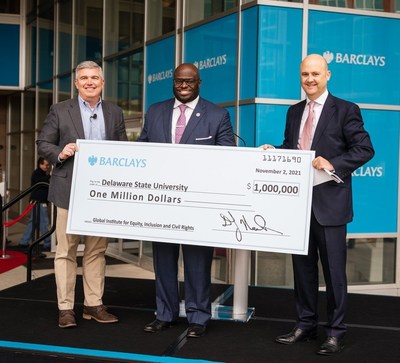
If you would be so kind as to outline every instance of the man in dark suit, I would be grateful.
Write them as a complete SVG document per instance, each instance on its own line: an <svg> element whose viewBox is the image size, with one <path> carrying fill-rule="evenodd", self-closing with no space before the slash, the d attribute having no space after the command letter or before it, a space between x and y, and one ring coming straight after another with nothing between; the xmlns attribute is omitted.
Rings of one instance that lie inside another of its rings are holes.
<svg viewBox="0 0 400 363"><path fill-rule="evenodd" d="M317 303L318 297L318 258L321 260L326 285L327 309L326 339L316 353L323 355L330 355L341 351L343 347L343 338L346 332L344 321L347 303L346 250L346 237L347 225L353 218L351 173L371 159L375 153L368 133L364 128L360 110L357 105L335 97L328 92L327 83L331 75L326 62L322 56L315 54L306 57L301 64L301 85L308 98L290 107L287 113L284 143L277 148L294 149L314 149L316 157L312 162L313 167L319 170L326 169L334 173L342 179L344 183L332 181L317 185L313 189L312 210L308 254L304 256L300 255L293 255L294 283L297 317L295 328L289 333L276 338L277 343L288 344L315 339L317 335L318 315ZM309 132L305 131L310 108L311 109L310 126ZM272 146L264 145L265 150ZM306 140L309 144L302 147Z"/></svg>
<svg viewBox="0 0 400 363"><path fill-rule="evenodd" d="M67 220L74 160L74 155L77 150L76 139L115 140L126 141L127 138L122 110L116 105L102 100L101 95L104 84L103 71L99 65L91 61L85 61L78 65L75 72L76 76L75 85L78 91L78 97L53 105L50 110L37 141L38 153L51 162L54 166L49 188L48 200L54 203L57 208L56 235L57 239L57 248L55 258L55 270L59 315L59 327L64 328L76 326L74 307L75 288L77 268L76 255L81 236L66 233ZM83 319L93 319L101 323L113 323L118 321L117 317L107 312L102 300L104 290L105 268L105 253L107 246L107 241L106 237L86 236L83 260L83 276L84 300Z"/></svg>
<svg viewBox="0 0 400 363"><path fill-rule="evenodd" d="M192 64L182 64L174 70L173 91L175 98L157 103L149 107L145 117L144 127L138 141L145 142L235 146L235 141L228 111L198 96L201 83L198 69ZM186 314L189 325L187 332L187 337L200 337L205 333L207 324L211 317L211 267L213 255L213 248L209 247L189 245L182 245L184 265L185 293L185 302ZM179 318L178 263L180 245L176 244L153 242L153 255L156 280L156 293L157 319L145 326L144 331L149 332L158 332L170 327Z"/></svg>

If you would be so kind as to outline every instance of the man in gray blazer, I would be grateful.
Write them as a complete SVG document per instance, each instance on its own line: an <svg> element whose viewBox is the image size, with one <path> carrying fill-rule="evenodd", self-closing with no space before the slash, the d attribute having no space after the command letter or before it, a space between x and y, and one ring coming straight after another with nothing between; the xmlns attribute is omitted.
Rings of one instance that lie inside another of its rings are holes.
<svg viewBox="0 0 400 363"><path fill-rule="evenodd" d="M78 91L78 97L58 103L51 107L37 141L38 153L51 162L54 166L49 188L48 198L57 208L56 234L57 240L57 248L54 262L56 279L59 314L59 327L64 328L77 326L74 311L74 303L77 266L76 256L81 237L77 235L66 234L66 229L74 160L74 155L77 150L76 139L82 139L127 141L127 138L122 110L116 105L102 100L101 93L104 86L104 78L102 68L93 61L84 61L76 67L76 73L75 85ZM83 319L93 319L101 323L112 323L117 322L118 318L108 312L102 301L104 291L105 269L105 253L107 246L107 241L106 237L86 236L83 260L83 276L84 300Z"/></svg>
<svg viewBox="0 0 400 363"><path fill-rule="evenodd" d="M226 110L200 97L199 92L201 82L198 69L192 64L182 64L175 69L173 85L174 98L151 105L146 113L144 127L138 141L164 143L236 146L229 114ZM185 293L185 300L186 314L189 325L186 336L193 338L200 337L205 333L206 326L211 317L211 267L213 255L213 247L189 245L182 245L184 265ZM144 331L155 333L170 327L179 318L179 297L177 276L180 244L153 242L153 259L156 278L156 293L157 319L145 326ZM209 179L210 175L201 175Z"/></svg>

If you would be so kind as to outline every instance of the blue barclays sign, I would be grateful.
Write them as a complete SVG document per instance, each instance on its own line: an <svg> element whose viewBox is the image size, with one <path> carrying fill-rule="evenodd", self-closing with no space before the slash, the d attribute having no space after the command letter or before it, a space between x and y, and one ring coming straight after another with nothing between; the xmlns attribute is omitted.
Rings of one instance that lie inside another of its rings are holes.
<svg viewBox="0 0 400 363"><path fill-rule="evenodd" d="M235 100L236 91L237 39L237 18L236 14L230 15L194 28L187 30L184 35L185 47L184 62L195 64L198 67L202 81L201 88L201 95L205 98L217 103L231 101Z"/></svg>
<svg viewBox="0 0 400 363"><path fill-rule="evenodd" d="M326 60L333 75L329 83L329 90L337 96L359 103L398 105L400 101L400 89L398 85L400 78L400 54L398 50L398 34L400 34L400 22L396 19L348 14L343 14L330 12L310 11L309 17L308 54L313 53L321 54Z"/></svg>
<svg viewBox="0 0 400 363"><path fill-rule="evenodd" d="M172 93L173 81L173 74L175 66L174 50L175 48L175 37L172 36L165 39L152 43L146 47L146 78L145 107L146 111L151 104L173 97Z"/></svg>
<svg viewBox="0 0 400 363"><path fill-rule="evenodd" d="M366 164L354 171L352 175L353 187L354 221L348 225L348 233L397 233L398 208L399 152L400 112L377 110L362 110L365 126L370 135L375 151L375 157ZM383 127L386 132L381 132Z"/></svg>

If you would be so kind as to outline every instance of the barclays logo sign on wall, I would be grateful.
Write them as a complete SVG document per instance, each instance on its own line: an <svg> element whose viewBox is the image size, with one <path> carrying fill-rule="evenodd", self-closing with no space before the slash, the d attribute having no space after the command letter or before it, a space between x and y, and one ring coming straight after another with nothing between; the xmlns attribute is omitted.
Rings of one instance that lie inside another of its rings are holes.
<svg viewBox="0 0 400 363"><path fill-rule="evenodd" d="M365 66L384 67L386 64L386 57L382 56L362 54L337 53L334 53L330 51L326 51L322 53L324 58L328 64L334 62L340 64L344 64Z"/></svg>
<svg viewBox="0 0 400 363"><path fill-rule="evenodd" d="M162 71L156 73L150 74L147 77L148 84L151 84L155 82L165 80L174 78L173 77L173 69L170 69Z"/></svg>
<svg viewBox="0 0 400 363"><path fill-rule="evenodd" d="M147 165L147 159L126 158L108 157L101 156L99 157L92 155L88 157L88 162L90 166L98 165L101 166L107 166L124 167L145 168Z"/></svg>
<svg viewBox="0 0 400 363"><path fill-rule="evenodd" d="M364 166L359 168L352 173L352 176L359 177L383 177L384 173L384 168L381 166L376 167L372 166Z"/></svg>
<svg viewBox="0 0 400 363"><path fill-rule="evenodd" d="M203 60L195 61L192 63L200 70L217 67L225 65L227 62L227 54L223 54L216 56L207 58Z"/></svg>

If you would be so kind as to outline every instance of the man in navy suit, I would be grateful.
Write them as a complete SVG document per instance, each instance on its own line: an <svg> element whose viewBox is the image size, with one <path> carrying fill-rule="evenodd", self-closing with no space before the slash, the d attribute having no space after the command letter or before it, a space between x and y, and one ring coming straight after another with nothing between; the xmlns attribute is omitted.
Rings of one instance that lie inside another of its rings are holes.
<svg viewBox="0 0 400 363"><path fill-rule="evenodd" d="M310 107L310 101L314 101L314 114L310 136L311 150L315 150L316 157L312 162L313 167L319 170L326 169L333 172L342 179L344 183L332 181L317 185L313 189L312 209L308 255L293 255L294 283L297 318L296 324L291 332L276 338L277 343L288 344L315 339L317 335L318 315L317 303L318 297L318 258L321 260L326 285L327 309L326 339L316 353L323 355L330 355L341 351L343 347L343 338L346 332L344 321L347 303L346 250L346 237L347 225L353 218L351 173L371 159L375 153L368 133L364 128L360 108L355 104L335 97L328 92L327 85L331 75L325 60L321 55L313 54L306 57L301 64L300 71L301 85L308 98L288 108L283 144L277 148L294 149L301 149L303 132ZM265 150L272 146L264 145Z"/></svg>
<svg viewBox="0 0 400 363"><path fill-rule="evenodd" d="M98 64L92 61L84 61L77 65L75 72L75 83L78 93L78 97L52 105L43 126L37 141L38 153L43 156L54 165L50 182L48 198L57 208L56 234L57 238L57 248L54 262L56 279L59 314L59 319L58 323L60 328L70 328L77 326L74 310L77 267L77 249L81 239L79 235L66 234L66 230L74 161L74 155L77 150L76 139L82 139L127 141L124 119L121 108L110 102L102 100L101 95L105 82L102 69ZM108 312L102 301L105 281L105 252L107 248L107 238L95 236L86 236L84 254L82 263L83 273L84 300L83 317L88 320L93 319L101 323L114 323L119 320L116 316Z"/></svg>
<svg viewBox="0 0 400 363"><path fill-rule="evenodd" d="M174 70L173 92L176 97L150 106L145 116L144 127L138 141L143 142L172 143L206 145L212 145L235 146L235 141L228 111L198 96L201 83L198 69L192 64L182 64ZM189 245L182 245L184 268L185 292L185 304L186 314L189 325L186 336L191 337L199 337L205 334L207 324L211 317L211 267L213 255L213 248L209 247ZM153 242L153 257L156 282L156 319L145 326L144 331L156 333L172 326L179 316L178 261L180 248L179 244ZM186 125L179 130L181 112L187 121ZM181 106L186 110L181 111Z"/></svg>

